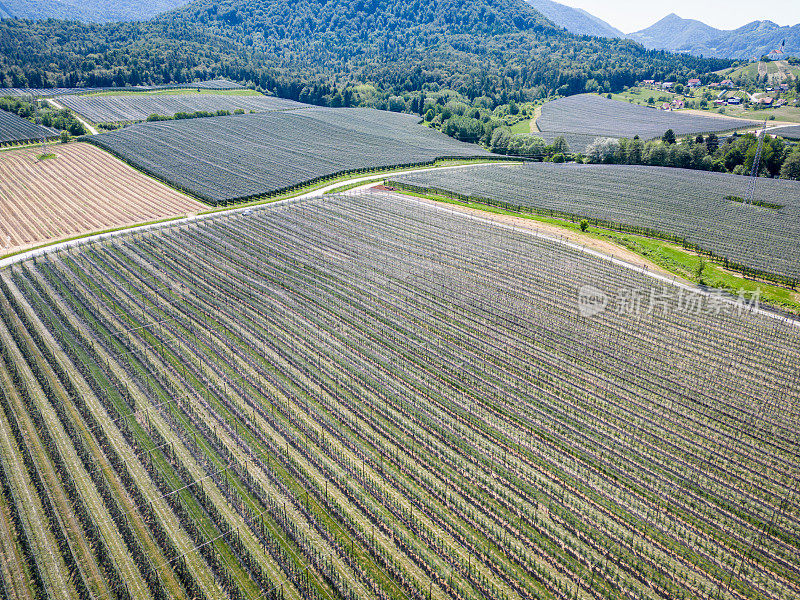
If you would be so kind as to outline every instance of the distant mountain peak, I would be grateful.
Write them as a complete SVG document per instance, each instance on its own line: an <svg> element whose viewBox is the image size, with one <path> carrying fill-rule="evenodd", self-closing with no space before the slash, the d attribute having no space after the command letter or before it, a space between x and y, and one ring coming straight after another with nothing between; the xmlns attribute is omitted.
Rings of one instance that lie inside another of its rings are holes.
<svg viewBox="0 0 800 600"><path fill-rule="evenodd" d="M785 51L787 55L800 55L800 24L792 27L779 25L769 20L755 20L734 30L720 30L695 19L685 19L672 12L651 26L625 36L651 49L665 50L719 58L750 59L755 56L763 56L779 46L786 39Z"/></svg>

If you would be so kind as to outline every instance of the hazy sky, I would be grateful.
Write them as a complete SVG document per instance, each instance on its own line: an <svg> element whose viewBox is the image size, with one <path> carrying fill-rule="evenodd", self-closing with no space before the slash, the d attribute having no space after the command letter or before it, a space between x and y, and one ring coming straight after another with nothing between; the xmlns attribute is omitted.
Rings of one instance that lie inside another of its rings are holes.
<svg viewBox="0 0 800 600"><path fill-rule="evenodd" d="M581 8L608 22L613 26L627 33L648 27L668 14L673 12L683 18L700 20L714 27L722 29L733 29L755 20L770 20L782 25L794 25L800 23L800 0L780 0L773 2L754 2L750 0L673 0L669 2L651 2L647 0L554 0L566 5Z"/></svg>

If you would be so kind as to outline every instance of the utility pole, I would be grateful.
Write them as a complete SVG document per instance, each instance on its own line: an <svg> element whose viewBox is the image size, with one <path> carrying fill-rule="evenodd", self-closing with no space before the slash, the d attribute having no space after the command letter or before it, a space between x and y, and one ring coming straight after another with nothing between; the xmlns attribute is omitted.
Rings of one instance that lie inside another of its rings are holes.
<svg viewBox="0 0 800 600"><path fill-rule="evenodd" d="M759 171L764 139L765 139L766 135L767 120L765 119L763 127L758 137L756 154L754 158L748 192L746 199L747 203L752 204L754 200L755 189Z"/></svg>
<svg viewBox="0 0 800 600"><path fill-rule="evenodd" d="M43 127L41 117L39 111L39 97L32 92L31 94L32 103L34 107L35 115L35 122L39 127ZM41 136L41 153L43 156L46 152L46 138L45 134L44 129L40 129Z"/></svg>

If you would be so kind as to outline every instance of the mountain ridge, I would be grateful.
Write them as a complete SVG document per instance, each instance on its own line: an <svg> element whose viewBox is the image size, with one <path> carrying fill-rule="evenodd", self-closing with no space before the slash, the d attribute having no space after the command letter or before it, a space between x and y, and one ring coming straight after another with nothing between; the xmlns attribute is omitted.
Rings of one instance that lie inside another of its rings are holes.
<svg viewBox="0 0 800 600"><path fill-rule="evenodd" d="M576 36L559 27L522 0L198 0L146 22L97 25L66 21L30 21L14 19L0 20L0 84L9 87L97 87L188 82L223 77L247 83L285 98L314 103L348 105L348 90L369 83L388 102L388 94L407 95L428 86L453 90L470 99L486 95L502 103L594 91L615 91L644 78L686 77L730 67L730 61L713 61L649 50L629 40Z"/></svg>
<svg viewBox="0 0 800 600"><path fill-rule="evenodd" d="M800 55L800 24L792 26L781 26L769 20L756 20L732 30L721 30L696 20L683 18L671 13L649 27L629 34L626 37L640 43L650 49L663 50L708 57L750 60L761 57L780 47L786 41L785 51L787 55Z"/></svg>
<svg viewBox="0 0 800 600"><path fill-rule="evenodd" d="M566 29L571 33L578 35L587 35L599 37L618 38L624 37L623 32L596 16L582 9L561 4L552 0L526 0L526 2L556 24Z"/></svg>

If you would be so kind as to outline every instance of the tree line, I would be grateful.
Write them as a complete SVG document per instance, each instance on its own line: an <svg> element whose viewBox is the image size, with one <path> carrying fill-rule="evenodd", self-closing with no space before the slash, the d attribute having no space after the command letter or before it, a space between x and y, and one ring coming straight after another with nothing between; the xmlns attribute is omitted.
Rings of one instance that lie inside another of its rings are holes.
<svg viewBox="0 0 800 600"><path fill-rule="evenodd" d="M745 175L751 175L758 145L758 139L755 134L733 135L722 140L714 133L687 138L678 142L673 131L668 129L660 140L623 139L599 138L589 145L585 153L585 162L611 164L635 164L693 169ZM768 136L763 142L761 158L758 169L758 176L800 180L800 146L781 138Z"/></svg>

